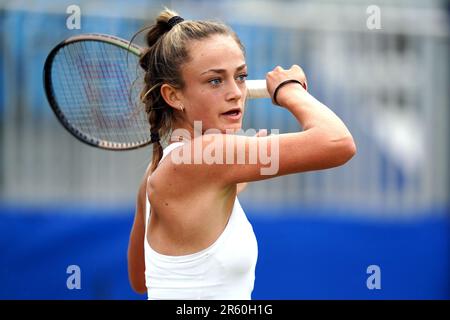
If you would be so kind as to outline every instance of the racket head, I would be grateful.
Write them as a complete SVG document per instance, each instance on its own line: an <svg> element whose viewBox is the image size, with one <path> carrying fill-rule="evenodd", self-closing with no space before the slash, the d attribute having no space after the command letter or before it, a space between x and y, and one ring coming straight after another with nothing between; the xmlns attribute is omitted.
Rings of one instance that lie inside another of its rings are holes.
<svg viewBox="0 0 450 320"><path fill-rule="evenodd" d="M45 93L52 109L60 123L76 138L92 146L110 150L129 150L142 147L151 143L150 129L144 104L140 100L140 94L143 84L144 71L137 65L142 48L120 38L102 34L83 34L66 39L53 48L46 59L43 72Z"/></svg>

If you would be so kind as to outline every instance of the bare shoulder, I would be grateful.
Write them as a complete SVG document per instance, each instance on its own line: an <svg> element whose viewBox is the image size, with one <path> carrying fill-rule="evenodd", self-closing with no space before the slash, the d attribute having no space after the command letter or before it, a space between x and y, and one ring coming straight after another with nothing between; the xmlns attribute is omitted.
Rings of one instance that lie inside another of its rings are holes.
<svg viewBox="0 0 450 320"><path fill-rule="evenodd" d="M213 185L220 185L220 181L211 176L211 163L205 153L212 141L213 135L206 137L203 135L192 140L186 141L181 145L173 149L160 163L157 168L152 174L148 176L148 182L147 187L154 188L156 185L160 189L165 187L174 190L181 188L185 190L183 185L188 184L191 190L205 188L207 184L209 189Z"/></svg>
<svg viewBox="0 0 450 320"><path fill-rule="evenodd" d="M225 184L218 174L216 165L195 158L199 152L205 152L213 137L201 136L193 140L187 141L181 146L174 149L162 160L155 171L148 177L147 184L147 192L152 208L154 208L157 215L164 215L165 211L178 217L181 211L184 217L191 218L202 212L208 212L217 211L217 207L221 208L228 207L236 195L236 184Z"/></svg>
<svg viewBox="0 0 450 320"><path fill-rule="evenodd" d="M194 141L190 142L185 142L184 145L177 147L168 154L160 163L155 171L147 176L147 180L146 187L149 198L160 199L167 198L171 199L175 198L179 200L183 198L195 196L197 194L204 194L207 189L209 192L218 191L220 189L218 181L214 179L205 179L208 173L202 165L192 161L190 152L194 145Z"/></svg>
<svg viewBox="0 0 450 320"><path fill-rule="evenodd" d="M162 160L156 170L147 179L147 193L150 201L152 213L152 221L149 236L149 241L154 249L162 253L172 255L186 254L195 252L210 245L222 230L231 212L236 192L236 185L224 187L214 182L212 176L209 180L204 179L205 175L196 175L198 166L185 163L177 163L176 155L170 155L182 147L173 150Z"/></svg>

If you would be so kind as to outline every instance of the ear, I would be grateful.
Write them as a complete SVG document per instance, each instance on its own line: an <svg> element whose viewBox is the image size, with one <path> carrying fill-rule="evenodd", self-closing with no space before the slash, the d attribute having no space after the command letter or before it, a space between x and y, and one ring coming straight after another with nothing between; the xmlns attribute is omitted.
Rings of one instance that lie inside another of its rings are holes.
<svg viewBox="0 0 450 320"><path fill-rule="evenodd" d="M163 84L160 89L161 94L166 103L172 107L179 110L182 103L182 96L181 91L168 84Z"/></svg>

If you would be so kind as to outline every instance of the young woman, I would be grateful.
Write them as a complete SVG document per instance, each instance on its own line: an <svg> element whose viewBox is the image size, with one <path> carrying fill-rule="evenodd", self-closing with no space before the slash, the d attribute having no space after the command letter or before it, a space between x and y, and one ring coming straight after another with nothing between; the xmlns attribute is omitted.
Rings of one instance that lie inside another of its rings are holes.
<svg viewBox="0 0 450 320"><path fill-rule="evenodd" d="M237 36L229 27L219 23L203 21L185 21L174 12L167 9L160 13L147 35L148 51L141 58L140 64L145 71L146 85L142 94L151 127L153 146L153 158L139 188L135 218L131 233L128 254L128 267L131 286L138 293L148 293L148 299L250 299L254 285L257 256L257 242L252 228L237 198L245 183L294 173L331 168L345 164L356 152L355 144L349 131L341 120L329 109L306 91L306 76L297 64L286 70L278 66L266 76L267 87L274 104L289 110L303 128L301 132L267 136L263 134L251 137L232 134L241 128L245 105L247 68L245 61L244 48ZM261 154L268 154L277 163L275 172L263 173L267 165L261 158ZM246 160L254 156L255 162L237 163L237 151L242 152ZM209 154L222 161L198 160L199 155ZM159 139L170 137L169 144L163 149Z"/></svg>

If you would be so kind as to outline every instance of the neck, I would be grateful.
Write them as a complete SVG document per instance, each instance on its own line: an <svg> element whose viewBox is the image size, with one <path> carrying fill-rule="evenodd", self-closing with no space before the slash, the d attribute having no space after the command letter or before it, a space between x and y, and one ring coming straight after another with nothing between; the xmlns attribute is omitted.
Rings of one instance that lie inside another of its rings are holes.
<svg viewBox="0 0 450 320"><path fill-rule="evenodd" d="M188 140L192 140L195 136L194 131L195 133L194 126L186 121L184 121L181 119L177 119L174 123L171 136L169 140L169 144L176 142ZM199 133L196 134L199 135Z"/></svg>

